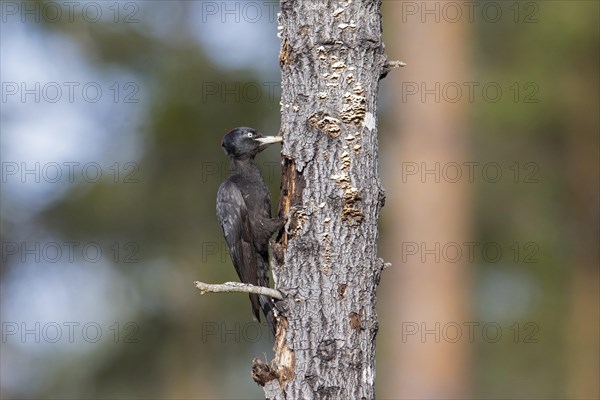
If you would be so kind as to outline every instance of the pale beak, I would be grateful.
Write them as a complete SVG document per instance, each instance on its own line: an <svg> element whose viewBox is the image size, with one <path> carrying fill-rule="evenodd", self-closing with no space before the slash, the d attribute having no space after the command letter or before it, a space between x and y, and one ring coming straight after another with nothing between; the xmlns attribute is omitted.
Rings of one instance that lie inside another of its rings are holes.
<svg viewBox="0 0 600 400"><path fill-rule="evenodd" d="M255 139L256 141L260 142L262 146L266 146L275 143L284 141L282 140L284 139L280 136L265 136L267 137L262 137Z"/></svg>

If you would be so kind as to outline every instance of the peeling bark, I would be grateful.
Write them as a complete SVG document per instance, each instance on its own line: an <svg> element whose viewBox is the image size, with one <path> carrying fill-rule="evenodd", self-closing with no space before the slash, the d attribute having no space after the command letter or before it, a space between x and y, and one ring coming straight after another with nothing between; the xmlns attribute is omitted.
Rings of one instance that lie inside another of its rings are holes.
<svg viewBox="0 0 600 400"><path fill-rule="evenodd" d="M375 338L378 328L376 313L376 292L384 262L377 257L378 218L384 197L378 174L378 142L376 122L376 103L379 77L385 73L386 60L381 35L380 3L372 0L338 2L324 1L281 1L280 21L282 42L280 56L282 75L281 132L284 136L282 190L279 206L279 216L290 216L286 229L273 245L274 255L273 270L277 287L286 299L278 304L281 309L273 363L278 385L272 379L265 387L266 398L309 399L313 398L348 399L374 399L375 359Z"/></svg>

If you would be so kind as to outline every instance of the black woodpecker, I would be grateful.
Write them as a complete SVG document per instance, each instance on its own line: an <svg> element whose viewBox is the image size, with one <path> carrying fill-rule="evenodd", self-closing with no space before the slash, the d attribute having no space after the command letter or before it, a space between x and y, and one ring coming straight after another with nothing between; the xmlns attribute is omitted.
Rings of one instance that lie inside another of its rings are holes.
<svg viewBox="0 0 600 400"><path fill-rule="evenodd" d="M218 219L223 231L232 261L241 282L259 286L269 287L269 241L272 235L284 225L284 219L271 218L271 207L270 194L259 169L254 161L255 156L271 144L283 141L281 136L261 136L256 130L246 127L238 127L227 133L221 143L224 150L231 160L232 175L220 185L217 195L216 209ZM261 308L274 334L276 326L273 300L265 295L249 294L252 310L255 320L260 321L259 308Z"/></svg>

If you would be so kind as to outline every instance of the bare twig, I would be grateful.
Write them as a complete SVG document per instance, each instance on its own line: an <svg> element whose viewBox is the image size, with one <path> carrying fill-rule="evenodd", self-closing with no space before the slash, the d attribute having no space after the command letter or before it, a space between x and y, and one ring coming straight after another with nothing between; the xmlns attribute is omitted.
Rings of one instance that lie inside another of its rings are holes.
<svg viewBox="0 0 600 400"><path fill-rule="evenodd" d="M258 286L236 282L228 282L221 284L209 284L197 281L195 281L195 286L204 294L208 292L218 293L223 292L239 292L252 293L269 296L279 300L283 300L283 296L278 290L266 287Z"/></svg>
<svg viewBox="0 0 600 400"><path fill-rule="evenodd" d="M390 68L394 68L405 67L407 64L404 62L397 60L393 60L395 61L388 61L388 63L387 63Z"/></svg>

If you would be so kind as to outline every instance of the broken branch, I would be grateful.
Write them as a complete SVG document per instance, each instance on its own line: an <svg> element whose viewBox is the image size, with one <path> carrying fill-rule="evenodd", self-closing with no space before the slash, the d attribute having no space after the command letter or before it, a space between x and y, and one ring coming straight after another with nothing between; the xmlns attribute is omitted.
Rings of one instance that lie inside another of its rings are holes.
<svg viewBox="0 0 600 400"><path fill-rule="evenodd" d="M194 281L195 285L201 292L203 294L210 292L217 293L234 292L255 293L253 294L265 295L279 300L283 300L283 296L278 290L266 287L258 286L236 282L228 282L221 284L209 284L198 281Z"/></svg>

